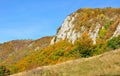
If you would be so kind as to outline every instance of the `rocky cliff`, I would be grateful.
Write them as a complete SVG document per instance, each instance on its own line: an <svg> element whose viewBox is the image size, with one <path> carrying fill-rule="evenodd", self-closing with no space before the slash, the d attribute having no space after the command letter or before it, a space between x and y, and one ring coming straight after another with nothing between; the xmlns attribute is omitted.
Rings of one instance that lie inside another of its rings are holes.
<svg viewBox="0 0 120 76"><path fill-rule="evenodd" d="M90 38L92 38L94 44L96 44L97 39L107 40L113 37L115 37L119 35L120 35L120 9L118 8L100 8L102 9L98 8L93 9L91 8L84 8L80 9L66 17L66 18L63 23L61 27L59 27L56 34L52 40L51 39L51 44L53 44L61 40L63 40L67 39L74 44L74 42L78 39L85 33L87 33L88 34Z"/></svg>

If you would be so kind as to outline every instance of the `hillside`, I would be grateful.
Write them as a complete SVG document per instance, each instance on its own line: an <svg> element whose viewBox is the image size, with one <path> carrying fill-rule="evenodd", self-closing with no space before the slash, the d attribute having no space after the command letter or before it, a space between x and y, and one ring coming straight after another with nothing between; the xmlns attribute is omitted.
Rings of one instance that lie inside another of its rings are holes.
<svg viewBox="0 0 120 76"><path fill-rule="evenodd" d="M120 8L81 8L75 12L67 16L67 17L60 28L58 28L56 35L53 37L44 37L37 40L15 40L1 44L0 45L0 66L4 66L2 68L4 72L4 67L6 67L10 72L10 74L13 74L34 69L41 66L53 65L62 63L66 61L80 59L81 62L81 59L86 60L83 58L88 58L89 60L89 57L96 56L106 52L120 48ZM85 68L87 65L90 66L94 60L87 63L83 62L79 63L84 66L83 67L81 66L79 67ZM107 65L110 63L106 62L105 61L105 65L103 63L103 66ZM95 70L92 68L86 68L89 73L88 69L89 70L91 69ZM116 59L120 57L115 55ZM75 63L73 64L76 68L77 67ZM62 66L58 68L64 69ZM73 69L71 69L69 68L68 72ZM97 71L97 66L94 65L96 68ZM116 73L114 70L113 73ZM99 64L100 64L99 60L98 63ZM86 64L86 66L84 65L82 64ZM118 66L117 66L118 68L120 67ZM72 65L71 68L73 67ZM110 69L105 69L108 70Z"/></svg>
<svg viewBox="0 0 120 76"><path fill-rule="evenodd" d="M40 67L29 71L23 72L13 75L10 76L98 76L102 75L111 76L115 76L120 75L120 59L119 61L120 55L120 49L117 50L115 50L108 52L105 53L97 56L95 56L88 58L82 58L75 60L68 61L60 64L53 65Z"/></svg>
<svg viewBox="0 0 120 76"><path fill-rule="evenodd" d="M15 40L3 43L4 44L0 44L0 61L1 63L0 64L9 65L14 63L20 60L24 57L28 55L32 52L37 51L35 50L41 49L49 45L50 41L52 37L45 37L35 40Z"/></svg>

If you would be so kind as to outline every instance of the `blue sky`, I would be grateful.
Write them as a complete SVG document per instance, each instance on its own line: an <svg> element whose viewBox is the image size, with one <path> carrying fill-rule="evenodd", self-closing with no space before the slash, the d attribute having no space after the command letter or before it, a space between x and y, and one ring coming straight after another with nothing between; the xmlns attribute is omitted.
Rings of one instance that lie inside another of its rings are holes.
<svg viewBox="0 0 120 76"><path fill-rule="evenodd" d="M90 7L91 8L96 8L101 7L99 8L108 7L115 7L119 8L120 6L120 0L0 0L0 43L1 43L12 40L21 39L37 39L42 37L47 36L55 35L57 29L62 23L66 17L68 15L80 8Z"/></svg>

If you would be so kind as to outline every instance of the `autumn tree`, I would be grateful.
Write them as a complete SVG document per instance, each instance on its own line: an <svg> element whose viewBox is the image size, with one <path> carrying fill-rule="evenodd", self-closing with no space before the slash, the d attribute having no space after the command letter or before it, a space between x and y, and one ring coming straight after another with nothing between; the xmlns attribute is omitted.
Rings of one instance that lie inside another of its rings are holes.
<svg viewBox="0 0 120 76"><path fill-rule="evenodd" d="M81 38L76 41L75 44L77 47L78 45L77 50L79 50L79 52L83 58L84 57L92 56L92 49L93 41L92 40L86 32L82 34Z"/></svg>

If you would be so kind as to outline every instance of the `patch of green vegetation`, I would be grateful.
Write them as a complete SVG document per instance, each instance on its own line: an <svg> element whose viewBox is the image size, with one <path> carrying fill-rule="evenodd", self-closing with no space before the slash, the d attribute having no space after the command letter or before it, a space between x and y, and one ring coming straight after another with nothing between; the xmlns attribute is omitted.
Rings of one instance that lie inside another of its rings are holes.
<svg viewBox="0 0 120 76"><path fill-rule="evenodd" d="M108 48L112 50L120 48L120 36L116 37L115 37L108 41L107 45L107 49Z"/></svg>
<svg viewBox="0 0 120 76"><path fill-rule="evenodd" d="M105 29L107 30L114 21L107 21L105 25L104 26Z"/></svg>
<svg viewBox="0 0 120 76"><path fill-rule="evenodd" d="M114 22L112 21L107 21L104 26L100 31L100 34L99 34L101 38L105 37L105 36L107 32L107 30L109 30L110 25Z"/></svg>
<svg viewBox="0 0 120 76"><path fill-rule="evenodd" d="M10 75L10 70L9 70L4 66L0 66L0 76L5 76Z"/></svg>
<svg viewBox="0 0 120 76"><path fill-rule="evenodd" d="M104 28L100 30L100 37L104 37L106 32L106 29Z"/></svg>

